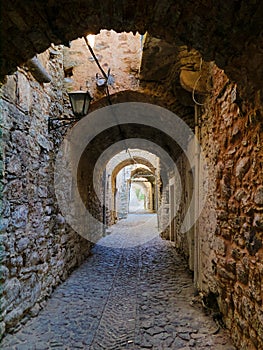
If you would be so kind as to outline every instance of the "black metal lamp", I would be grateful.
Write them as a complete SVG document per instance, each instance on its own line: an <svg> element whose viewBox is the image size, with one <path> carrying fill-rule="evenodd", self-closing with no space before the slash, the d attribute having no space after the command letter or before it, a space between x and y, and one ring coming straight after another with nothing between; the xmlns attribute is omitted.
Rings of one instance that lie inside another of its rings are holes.
<svg viewBox="0 0 263 350"><path fill-rule="evenodd" d="M68 92L69 97L73 113L74 114L76 118L80 118L88 114L88 111L90 103L92 99L92 98L89 92L87 90L86 92L79 90L81 91L78 91Z"/></svg>
<svg viewBox="0 0 263 350"><path fill-rule="evenodd" d="M65 118L49 118L48 123L48 131L52 130L57 129L64 126L69 125L79 120L84 116L87 115L92 97L88 91L84 91L81 90L77 91L68 92L69 97L73 113L75 117L76 118L63 117ZM56 125L54 125L54 120L56 123Z"/></svg>

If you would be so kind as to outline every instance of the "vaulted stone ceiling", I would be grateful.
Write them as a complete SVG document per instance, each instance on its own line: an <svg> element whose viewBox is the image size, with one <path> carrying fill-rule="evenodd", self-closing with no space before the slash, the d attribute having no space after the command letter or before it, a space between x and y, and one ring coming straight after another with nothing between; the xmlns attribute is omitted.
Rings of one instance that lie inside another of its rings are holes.
<svg viewBox="0 0 263 350"><path fill-rule="evenodd" d="M229 78L238 83L245 96L254 100L255 93L262 89L263 71L263 34L262 30L263 2L259 0L238 0L220 1L204 0L200 1L188 0L136 0L117 1L113 0L73 0L49 1L36 0L32 3L31 1L1 1L1 75L9 74L16 70L16 66L23 63L28 59L48 48L50 43L59 44L68 44L69 41L88 33L98 33L100 29L113 29L117 31L138 31L142 33L149 32L151 36L162 39L169 43L179 45L186 45L199 51L205 61L215 61L219 68L224 69Z"/></svg>
<svg viewBox="0 0 263 350"><path fill-rule="evenodd" d="M142 59L140 70L140 86L146 91L151 89L151 95L154 95L154 83L158 81L158 88L162 87L162 98L169 105L169 100L172 105L167 107L178 115L192 128L194 128L194 107L196 99L198 99L198 103L203 101L203 96L206 96L210 90L210 63L205 62L198 51L194 49L188 49L186 46L171 44L163 40L155 38L147 34L144 41Z"/></svg>

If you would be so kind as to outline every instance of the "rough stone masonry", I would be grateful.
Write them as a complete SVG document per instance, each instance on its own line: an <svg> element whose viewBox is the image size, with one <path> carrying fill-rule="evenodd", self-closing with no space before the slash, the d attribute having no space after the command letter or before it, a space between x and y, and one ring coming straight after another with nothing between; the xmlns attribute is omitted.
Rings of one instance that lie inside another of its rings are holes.
<svg viewBox="0 0 263 350"><path fill-rule="evenodd" d="M217 299L227 328L231 329L235 345L242 349L256 349L263 346L263 322L262 299L263 295L262 236L263 229L262 218L262 105L260 101L259 83L260 69L256 69L261 56L257 36L257 29L251 30L251 23L256 23L262 4L247 5L242 1L236 17L231 3L231 11L225 6L213 9L220 17L228 19L221 33L226 33L232 25L231 14L237 22L244 20L248 27L250 41L243 52L240 31L234 32L220 43L224 47L216 53L216 61L230 73L242 87L242 96L238 96L239 88L212 62L209 73L212 88L200 108L199 129L200 141L205 155L212 184L206 205L198 223L202 256L199 274L199 289L205 294L213 293ZM1 265L2 301L1 332L14 330L31 315L36 315L56 285L66 278L72 269L81 262L88 253L90 244L82 239L67 226L57 207L52 182L55 151L62 138L57 132L53 139L48 136L47 121L49 116L60 117L67 102L62 84L64 78L62 46L47 50L40 59L52 77L52 83L47 86L36 82L27 70L19 68L15 74L8 76L2 90L3 148L3 205ZM218 35L213 36L213 46L206 45L208 30L197 24L203 22L194 16L195 21L186 21L188 27L197 26L196 31L189 30L188 42L192 43L197 39L197 46L205 53L206 59L214 58L213 47L218 41ZM23 26L24 40L13 40L9 52L15 56L15 44L20 47L19 56L10 60L11 64L3 65L8 73L15 63L34 55L31 44L22 51L21 44L29 43L23 21L9 21L9 27ZM51 44L49 39L44 40L40 34L31 38L40 51ZM164 92L167 88L167 81L162 84L158 82L148 82L147 94L159 84ZM239 54L228 59L233 37ZM157 17L152 26L152 32L156 33L161 27ZM166 32L162 31L161 36L173 40L170 26ZM162 3L158 10L166 13L170 7ZM188 20L191 12L178 5ZM59 15L57 25L61 28L67 28ZM77 35L70 25L66 30L72 30L72 36L65 34L68 39ZM7 4L8 18L12 17L11 4ZM253 14L255 21L248 23L249 13ZM34 23L34 16L28 16L28 24ZM44 29L50 22L41 20ZM206 14L206 6L200 7L201 12ZM181 36L185 28L181 21ZM18 18L19 7L13 19ZM96 31L100 24L90 28ZM210 33L218 32L215 27ZM48 32L51 37L53 29ZM209 22L212 27L214 20ZM78 28L88 28L84 25Z"/></svg>

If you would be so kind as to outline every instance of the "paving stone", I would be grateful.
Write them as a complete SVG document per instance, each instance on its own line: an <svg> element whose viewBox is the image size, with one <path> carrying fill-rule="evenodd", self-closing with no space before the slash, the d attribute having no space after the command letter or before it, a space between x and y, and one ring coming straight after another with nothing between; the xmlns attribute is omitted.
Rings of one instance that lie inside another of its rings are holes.
<svg viewBox="0 0 263 350"><path fill-rule="evenodd" d="M190 305L194 292L190 276L187 271L185 263L168 241L164 241L157 235L154 227L150 226L146 215L130 215L127 220L123 220L111 229L112 234L110 247L97 244L93 249L93 253L62 285L58 287L39 314L24 325L16 334L8 335L2 340L1 349L6 350L55 349L59 350L84 349L91 350L146 349L163 350L174 349L234 349L225 330L220 330L219 334L212 336L212 331L217 327L213 320L204 314L201 310ZM152 230L152 240L142 245L129 245L136 234L141 235ZM145 220L145 226L140 223L138 233L134 221L139 218L141 223ZM122 248L114 248L114 242L122 243Z"/></svg>
<svg viewBox="0 0 263 350"><path fill-rule="evenodd" d="M191 334L191 338L195 339L199 339L204 337L208 335L207 334L199 333L195 334Z"/></svg>
<svg viewBox="0 0 263 350"><path fill-rule="evenodd" d="M196 341L193 339L191 339L188 344L190 347L194 347L196 345Z"/></svg>
<svg viewBox="0 0 263 350"><path fill-rule="evenodd" d="M36 349L34 345L26 343L22 343L18 345L14 348L16 349L21 350L34 350Z"/></svg>
<svg viewBox="0 0 263 350"><path fill-rule="evenodd" d="M188 346L188 341L184 340L179 337L176 337L173 343L173 347L177 348L176 349L186 346Z"/></svg>
<svg viewBox="0 0 263 350"><path fill-rule="evenodd" d="M178 333L178 335L181 339L189 341L191 338L190 339L190 334L188 333Z"/></svg>
<svg viewBox="0 0 263 350"><path fill-rule="evenodd" d="M48 343L44 343L38 342L37 346L37 350L48 350L49 348L50 347L46 344Z"/></svg>
<svg viewBox="0 0 263 350"><path fill-rule="evenodd" d="M163 333L163 328L159 327L153 327L149 329L146 331L146 332L152 336L153 335L154 335L158 334Z"/></svg>

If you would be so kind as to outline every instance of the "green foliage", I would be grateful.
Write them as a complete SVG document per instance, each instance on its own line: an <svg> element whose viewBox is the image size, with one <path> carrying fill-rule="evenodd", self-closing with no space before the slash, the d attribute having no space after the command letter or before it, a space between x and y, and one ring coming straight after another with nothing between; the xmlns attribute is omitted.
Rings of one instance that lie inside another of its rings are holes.
<svg viewBox="0 0 263 350"><path fill-rule="evenodd" d="M142 192L141 194L141 190L138 188L136 188L135 191L137 199L140 201L144 200L145 196Z"/></svg>

